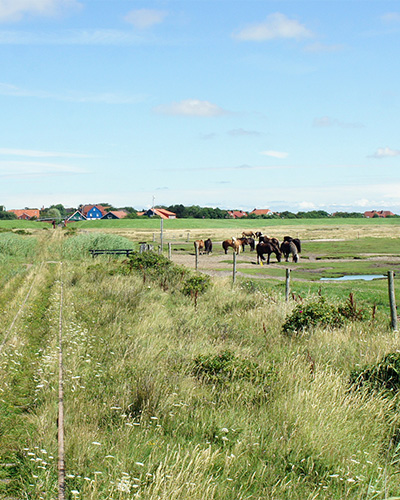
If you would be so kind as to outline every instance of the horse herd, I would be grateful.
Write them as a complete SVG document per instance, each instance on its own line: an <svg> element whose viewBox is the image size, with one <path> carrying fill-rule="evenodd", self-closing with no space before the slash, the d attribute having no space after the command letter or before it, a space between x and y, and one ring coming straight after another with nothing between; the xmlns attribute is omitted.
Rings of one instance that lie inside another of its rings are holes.
<svg viewBox="0 0 400 500"><path fill-rule="evenodd" d="M259 232L243 231L242 237L238 238L233 237L222 242L222 246L226 255L230 247L237 254L245 250L245 246L249 245L251 251L257 250L257 263L262 265L262 261L265 261L265 255L267 255L267 264L270 264L270 256L274 253L278 262L280 262L283 255L287 263L292 255L292 261L297 263L299 259L299 253L301 253L301 241L297 238L293 238L289 236L285 236L281 245L277 238L271 238ZM205 253L207 254L212 253L212 242L209 237L207 240L196 240L194 243L195 250L200 254ZM256 244L256 237L258 241Z"/></svg>

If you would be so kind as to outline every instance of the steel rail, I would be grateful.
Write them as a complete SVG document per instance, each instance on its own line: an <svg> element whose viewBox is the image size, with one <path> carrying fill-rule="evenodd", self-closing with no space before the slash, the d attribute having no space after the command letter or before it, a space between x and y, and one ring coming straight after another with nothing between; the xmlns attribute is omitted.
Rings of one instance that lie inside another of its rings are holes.
<svg viewBox="0 0 400 500"><path fill-rule="evenodd" d="M13 320L9 328L6 332L4 337L1 343L0 344L0 353L1 353L14 327L18 318L27 302L32 290L35 283L36 279L39 274L40 271L43 266L43 262L41 262L40 266L33 279L30 287L26 295Z"/></svg>
<svg viewBox="0 0 400 500"><path fill-rule="evenodd" d="M58 365L59 369L58 384L58 496L59 500L65 500L65 463L64 430L64 401L63 378L63 353L62 349L63 335L63 291L62 268L62 261L61 264L60 297L59 320L59 333L58 337L59 347Z"/></svg>

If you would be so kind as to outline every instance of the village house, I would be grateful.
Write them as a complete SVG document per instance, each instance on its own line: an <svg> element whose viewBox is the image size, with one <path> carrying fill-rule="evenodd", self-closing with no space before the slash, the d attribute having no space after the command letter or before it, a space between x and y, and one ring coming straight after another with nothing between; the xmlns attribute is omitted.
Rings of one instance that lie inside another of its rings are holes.
<svg viewBox="0 0 400 500"><path fill-rule="evenodd" d="M268 215L273 215L273 212L269 209L254 209L248 214L251 215L255 215L259 216Z"/></svg>
<svg viewBox="0 0 400 500"><path fill-rule="evenodd" d="M40 217L40 213L39 209L22 209L20 210L8 210L8 212L14 213L17 217L18 219L25 220L37 219Z"/></svg>
<svg viewBox="0 0 400 500"><path fill-rule="evenodd" d="M165 209L157 208L151 208L146 211L137 213L138 216L147 216L149 217L158 216L163 219L176 219L176 214L172 212Z"/></svg>
<svg viewBox="0 0 400 500"><path fill-rule="evenodd" d="M78 209L86 219L87 220L100 220L107 213L103 206L99 205L81 205Z"/></svg>
<svg viewBox="0 0 400 500"><path fill-rule="evenodd" d="M364 217L367 218L371 218L376 217L385 218L389 216L393 216L396 215L392 212L390 211L386 211L380 210L382 211L378 211L372 210L374 211L368 211L364 212Z"/></svg>
<svg viewBox="0 0 400 500"><path fill-rule="evenodd" d="M231 210L233 211L228 211L229 217L236 219L238 218L247 217L248 215L248 213L240 210Z"/></svg>

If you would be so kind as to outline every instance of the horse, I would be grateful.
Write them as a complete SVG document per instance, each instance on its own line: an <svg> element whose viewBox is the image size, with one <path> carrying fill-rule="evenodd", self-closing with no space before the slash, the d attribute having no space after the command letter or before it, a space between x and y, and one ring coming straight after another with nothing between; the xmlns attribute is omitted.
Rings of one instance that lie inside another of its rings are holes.
<svg viewBox="0 0 400 500"><path fill-rule="evenodd" d="M284 237L284 240L281 245L280 249L284 256L287 263L289 260L289 255L292 255L292 258L293 262L297 263L299 259L298 253L300 253L301 249L301 243L299 239L294 239L290 237Z"/></svg>
<svg viewBox="0 0 400 500"><path fill-rule="evenodd" d="M270 257L272 253L275 253L278 262L282 261L281 260L281 252L279 248L271 242L259 242L256 247L257 255L257 264L261 264L262 266L262 261L265 260L264 254L267 254L267 264L270 264Z"/></svg>
<svg viewBox="0 0 400 500"><path fill-rule="evenodd" d="M222 246L225 252L225 254L227 254L228 248L232 247L234 251L237 255L240 253L240 249L243 248L244 251L244 245L248 243L246 238L241 238L235 239L237 238L231 238L233 239L229 239L222 241Z"/></svg>
<svg viewBox="0 0 400 500"><path fill-rule="evenodd" d="M204 251L205 249L205 244L203 240L197 240L193 242L195 243L194 244L195 252L199 251L198 252L200 256Z"/></svg>
<svg viewBox="0 0 400 500"><path fill-rule="evenodd" d="M274 237L270 238L268 236L264 235L261 233L259 233L259 243L266 242L264 243L270 242L279 248L280 244L278 239Z"/></svg>
<svg viewBox="0 0 400 500"><path fill-rule="evenodd" d="M254 238L250 237L248 238L247 239L248 243L250 247L250 251L254 251L255 249L255 242Z"/></svg>
<svg viewBox="0 0 400 500"><path fill-rule="evenodd" d="M249 230L250 231L243 231L242 233L242 237L246 238L249 237L253 237L253 238L255 237L255 233L253 231Z"/></svg>
<svg viewBox="0 0 400 500"><path fill-rule="evenodd" d="M210 238L208 238L208 239L204 241L205 252L207 255L211 253L212 253L212 242Z"/></svg>

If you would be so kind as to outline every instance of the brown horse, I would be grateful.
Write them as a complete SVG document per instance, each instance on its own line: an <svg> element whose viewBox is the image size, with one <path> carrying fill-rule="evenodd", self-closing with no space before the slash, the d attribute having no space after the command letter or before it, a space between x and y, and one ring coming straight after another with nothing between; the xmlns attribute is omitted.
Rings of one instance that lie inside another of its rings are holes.
<svg viewBox="0 0 400 500"><path fill-rule="evenodd" d="M222 242L222 246L225 252L225 254L227 254L228 248L232 247L235 253L239 254L242 247L244 250L244 245L248 244L248 242L246 238L231 238L233 239L228 239Z"/></svg>
<svg viewBox="0 0 400 500"><path fill-rule="evenodd" d="M197 250L199 254L201 254L203 253L205 249L205 245L203 240L195 240L194 243L195 253Z"/></svg>
<svg viewBox="0 0 400 500"><path fill-rule="evenodd" d="M261 242L256 245L257 256L257 264L259 264L263 265L261 261L265 260L264 254L267 254L267 264L270 264L270 257L272 253L275 253L278 262L282 261L281 260L281 252L278 246L275 245L271 242Z"/></svg>
<svg viewBox="0 0 400 500"><path fill-rule="evenodd" d="M249 230L250 231L243 231L242 233L242 237L246 238L247 237L253 237L253 238L255 237L255 233L253 231Z"/></svg>

